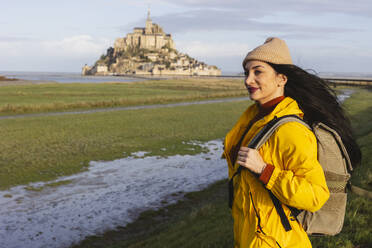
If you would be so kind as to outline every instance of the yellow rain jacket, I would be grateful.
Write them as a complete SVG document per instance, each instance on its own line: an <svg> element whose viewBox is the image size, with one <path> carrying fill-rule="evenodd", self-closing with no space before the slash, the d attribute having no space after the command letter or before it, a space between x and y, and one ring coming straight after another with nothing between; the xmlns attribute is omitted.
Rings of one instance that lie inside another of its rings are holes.
<svg viewBox="0 0 372 248"><path fill-rule="evenodd" d="M308 128L297 122L289 122L280 126L264 145L258 150L266 163L275 166L274 170L266 186L247 169L243 169L240 175L234 177L234 200L232 208L232 214L234 221L234 247L255 248L277 247L288 248L298 247L303 248L312 247L309 239L302 227L294 218L290 216L290 211L286 205L313 212L319 210L329 197L329 191L327 187L323 170L317 159L317 142L315 136ZM246 110L226 137L224 155L228 163L229 177L231 178L239 165L233 165L229 156L232 146L237 144L248 124L258 112L258 107L255 103ZM294 114L303 117L303 113L299 108L297 102L291 98L285 97L275 108L271 113L254 123L243 140L242 146L246 146L253 137L275 116L279 117ZM267 189L271 190L274 195L283 203L283 208L293 230L285 232Z"/></svg>

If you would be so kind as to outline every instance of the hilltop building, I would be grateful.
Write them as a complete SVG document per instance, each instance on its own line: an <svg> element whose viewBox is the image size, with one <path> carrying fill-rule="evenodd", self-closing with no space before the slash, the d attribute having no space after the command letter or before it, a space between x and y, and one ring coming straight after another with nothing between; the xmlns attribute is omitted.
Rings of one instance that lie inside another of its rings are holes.
<svg viewBox="0 0 372 248"><path fill-rule="evenodd" d="M148 12L148 16L146 22L146 28L141 28L135 27L133 33L128 34L125 38L119 38L115 40L114 47L115 51L119 52L124 51L129 47L138 47L144 49L154 50L158 50L165 46L173 49L174 47L173 41L170 34L165 34L162 28L158 25L152 22L150 16L150 12Z"/></svg>
<svg viewBox="0 0 372 248"><path fill-rule="evenodd" d="M82 75L126 75L130 74L143 75L208 75L212 76L221 75L221 71L215 66L209 66L192 58L186 54L180 53L175 49L174 43L170 34L166 34L160 26L152 22L150 15L150 10L148 14L145 27L137 27L133 29L133 33L129 33L125 38L117 38L114 43L114 47L107 48L107 53L100 58L92 67L85 65L82 70Z"/></svg>

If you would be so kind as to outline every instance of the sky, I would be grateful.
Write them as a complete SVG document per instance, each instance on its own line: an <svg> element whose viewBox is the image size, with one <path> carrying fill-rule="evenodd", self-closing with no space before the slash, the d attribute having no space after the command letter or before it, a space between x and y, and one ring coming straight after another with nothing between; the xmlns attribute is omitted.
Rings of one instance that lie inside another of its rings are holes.
<svg viewBox="0 0 372 248"><path fill-rule="evenodd" d="M172 34L176 49L210 65L216 65L226 74L242 72L241 62L248 52L264 42L266 38L274 36L284 39L289 47L294 64L306 69L313 69L316 73L372 74L372 1L368 0L236 0L71 0L59 1L55 0L5 0L1 3L0 28L0 71L80 72L85 64L92 65L114 42L116 38L124 37L136 27L144 27L149 8L152 21L160 25L166 33Z"/></svg>

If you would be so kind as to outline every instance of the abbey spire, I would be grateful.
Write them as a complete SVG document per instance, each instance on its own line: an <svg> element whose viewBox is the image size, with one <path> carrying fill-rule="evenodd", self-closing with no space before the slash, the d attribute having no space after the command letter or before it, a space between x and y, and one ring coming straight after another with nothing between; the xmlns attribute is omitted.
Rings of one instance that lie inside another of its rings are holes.
<svg viewBox="0 0 372 248"><path fill-rule="evenodd" d="M150 14L150 8L148 8L147 21L151 21Z"/></svg>
<svg viewBox="0 0 372 248"><path fill-rule="evenodd" d="M148 9L147 19L146 22L145 33L148 34L152 34L152 21L150 17L150 9Z"/></svg>

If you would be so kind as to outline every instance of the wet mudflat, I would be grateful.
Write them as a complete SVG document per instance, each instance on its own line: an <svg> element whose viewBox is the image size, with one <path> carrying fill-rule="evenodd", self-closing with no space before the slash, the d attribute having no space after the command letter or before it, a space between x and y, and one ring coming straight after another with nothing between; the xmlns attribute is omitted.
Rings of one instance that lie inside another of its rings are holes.
<svg viewBox="0 0 372 248"><path fill-rule="evenodd" d="M209 152L192 156L188 155L182 156L178 155L165 158L157 157L143 157L144 153L139 152L130 157L109 162L91 162L89 171L67 177L60 178L59 180L71 180L70 184L54 187L47 187L40 191L26 191L22 185L0 192L0 194L12 196L0 198L0 239L4 247L11 248L26 247L31 248L54 247L67 247L81 240L87 236L101 233L106 230L125 225L135 219L141 211L148 209L155 209L174 202L181 198L185 192L200 190L212 183L227 177L225 161L219 158L222 152L222 140L214 140L201 145L208 148ZM33 187L42 187L44 183L35 183Z"/></svg>

